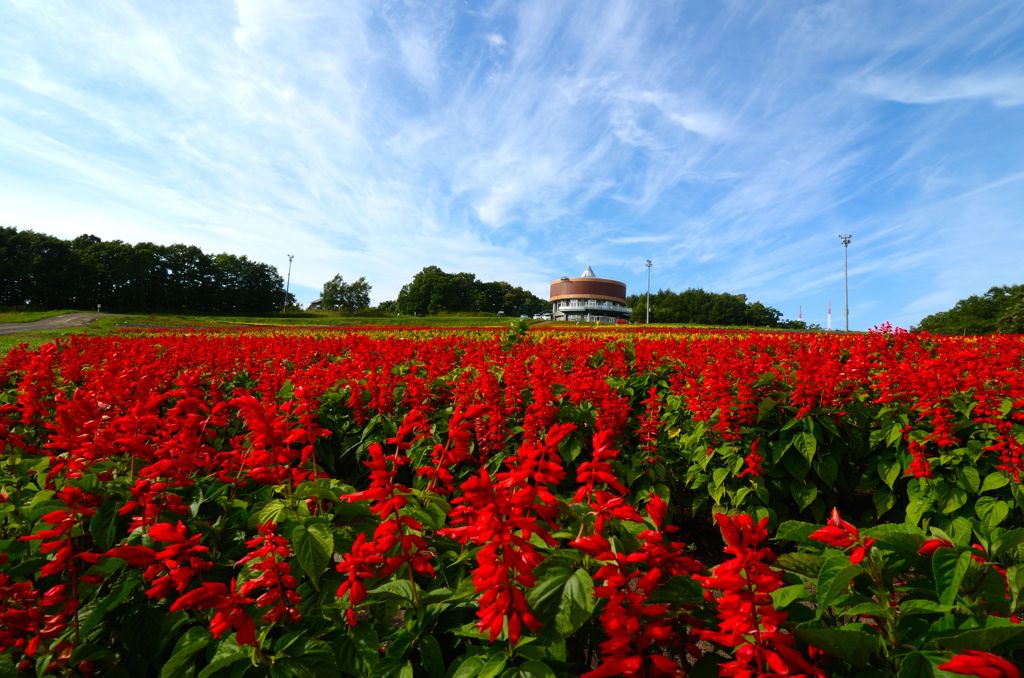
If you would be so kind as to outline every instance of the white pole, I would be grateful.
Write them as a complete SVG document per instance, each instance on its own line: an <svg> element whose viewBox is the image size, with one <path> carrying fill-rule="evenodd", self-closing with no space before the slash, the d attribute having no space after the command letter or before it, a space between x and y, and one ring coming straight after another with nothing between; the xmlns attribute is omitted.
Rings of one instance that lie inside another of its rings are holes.
<svg viewBox="0 0 1024 678"><path fill-rule="evenodd" d="M649 259L647 259L645 264L647 269L648 277L647 284L646 307L646 323L644 324L649 324L650 320L650 293L651 273L652 261Z"/></svg>
<svg viewBox="0 0 1024 678"><path fill-rule="evenodd" d="M845 327L845 331L849 332L849 310L848 287L848 246L852 239L852 235L840 235L839 237L844 247L844 289L845 303L844 307Z"/></svg>
<svg viewBox="0 0 1024 678"><path fill-rule="evenodd" d="M284 299L282 303L282 313L284 313L286 309L288 299L290 290L290 274L294 255L288 253L287 257L289 262L286 285L286 293Z"/></svg>

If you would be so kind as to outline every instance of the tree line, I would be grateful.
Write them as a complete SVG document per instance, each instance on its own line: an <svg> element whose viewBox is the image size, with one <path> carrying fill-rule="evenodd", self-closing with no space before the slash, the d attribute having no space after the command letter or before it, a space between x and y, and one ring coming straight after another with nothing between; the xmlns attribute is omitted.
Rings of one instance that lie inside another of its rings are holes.
<svg viewBox="0 0 1024 678"><path fill-rule="evenodd" d="M688 289L682 292L661 289L650 294L650 307L651 321L659 323L684 323L723 326L778 327L800 328L804 325L798 321L782 321L782 312L759 301L749 302L745 294L714 293L699 289ZM647 312L647 294L634 294L627 297L627 304L632 309L634 322L644 322Z"/></svg>
<svg viewBox="0 0 1024 678"><path fill-rule="evenodd" d="M132 245L119 240L105 241L91 235L82 235L70 241L28 230L0 226L0 307L93 308L122 312L202 312L230 314L271 312L281 307L285 293L283 280L275 267L227 253L208 255L197 247L178 244L163 246L145 242Z"/></svg>
<svg viewBox="0 0 1024 678"><path fill-rule="evenodd" d="M959 301L951 309L930 315L922 319L915 329L940 334L989 334L994 332L1018 334L1024 334L1024 284L1010 286L994 286L982 295L973 295Z"/></svg>
<svg viewBox="0 0 1024 678"><path fill-rule="evenodd" d="M524 289L503 281L486 282L478 280L474 274L465 272L447 273L436 266L427 266L414 276L413 280L402 288L395 302L385 302L382 306L393 303L394 309L403 314L424 315L446 312L472 312L501 313L511 316L525 314L532 315L550 309L549 302Z"/></svg>

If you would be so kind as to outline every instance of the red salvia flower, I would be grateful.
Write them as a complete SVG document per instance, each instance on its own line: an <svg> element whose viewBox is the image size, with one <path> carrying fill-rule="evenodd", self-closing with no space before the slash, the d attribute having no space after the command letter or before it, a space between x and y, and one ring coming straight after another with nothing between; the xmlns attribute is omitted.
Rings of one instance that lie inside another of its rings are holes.
<svg viewBox="0 0 1024 678"><path fill-rule="evenodd" d="M826 526L812 533L809 538L819 541L836 548L844 549L855 546L850 555L850 562L857 565L863 560L874 543L874 538L861 539L858 529L850 523L841 518L837 509L833 508L832 514Z"/></svg>
<svg viewBox="0 0 1024 678"><path fill-rule="evenodd" d="M296 623L302 618L296 606L302 599L295 590L297 583L286 560L291 556L291 550L287 539L275 534L276 525L272 520L258 526L259 535L245 543L250 550L248 554L235 564L242 565L249 563L249 568L256 575L244 581L237 591L242 596L248 596L259 590L266 590L256 598L256 605L261 608L271 608L263 614L263 621L271 623L280 621L285 615L291 623Z"/></svg>
<svg viewBox="0 0 1024 678"><path fill-rule="evenodd" d="M755 523L749 515L743 513L732 517L719 513L715 517L726 543L725 552L733 558L713 568L711 576L694 576L707 590L706 596L716 601L720 621L718 631L703 630L698 633L702 639L721 645L731 653L733 659L720 665L720 676L787 675L823 676L822 672L812 665L794 648L795 638L782 630L787 615L773 608L771 593L782 586L782 575L769 566L776 556L769 548L760 546L767 538L767 517ZM713 591L722 591L720 597L715 598Z"/></svg>
<svg viewBox="0 0 1024 678"><path fill-rule="evenodd" d="M764 459L759 452L761 438L759 437L752 442L750 451L745 460L745 468L740 472L739 477L743 477L747 475L751 475L755 477L760 477L764 475L764 471L762 467Z"/></svg>
<svg viewBox="0 0 1024 678"><path fill-rule="evenodd" d="M1007 660L992 653L973 650L967 650L938 667L941 670L961 675L976 676L980 678L1021 678L1020 670L1013 664Z"/></svg>
<svg viewBox="0 0 1024 678"><path fill-rule="evenodd" d="M939 548L952 548L953 544L946 539L938 538L933 538L925 541L918 550L919 554L931 557Z"/></svg>

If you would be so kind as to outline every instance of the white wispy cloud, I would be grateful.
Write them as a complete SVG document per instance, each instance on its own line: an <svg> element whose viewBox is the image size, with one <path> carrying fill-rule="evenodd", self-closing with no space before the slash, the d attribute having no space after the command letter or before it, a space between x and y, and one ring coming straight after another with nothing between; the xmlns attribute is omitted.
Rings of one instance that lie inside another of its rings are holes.
<svg viewBox="0 0 1024 678"><path fill-rule="evenodd" d="M860 91L869 96L907 104L931 104L980 99L1001 107L1012 107L1024 104L1024 76L1019 73L975 73L951 78L926 78L875 75L867 78L859 85Z"/></svg>
<svg viewBox="0 0 1024 678"><path fill-rule="evenodd" d="M11 2L0 15L0 223L74 236L80 228L108 238L196 243L211 251L233 251L284 267L284 253L296 254L292 283L307 300L335 273L371 280L375 302L392 297L427 264L526 285L541 295L551 279L593 263L601 274L645 285L644 259L654 258L654 286L743 292L794 315L796 306L823 307L843 292L837 232L853 232L850 286L856 285L855 327L893 319L908 325L961 291L974 294L985 278L1008 278L1017 237L1024 131L1018 108L1024 99L1024 9L1013 1L956 3L935 8L866 1L853 3L680 5L625 1L580 5L533 0L467 7L457 2L345 2L246 0L144 6L110 0L94 4Z"/></svg>

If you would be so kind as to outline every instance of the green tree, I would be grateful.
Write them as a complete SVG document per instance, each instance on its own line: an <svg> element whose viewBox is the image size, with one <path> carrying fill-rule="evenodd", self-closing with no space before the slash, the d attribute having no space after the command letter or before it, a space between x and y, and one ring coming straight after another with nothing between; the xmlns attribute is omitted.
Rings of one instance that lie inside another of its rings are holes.
<svg viewBox="0 0 1024 678"><path fill-rule="evenodd" d="M782 321L782 312L758 301L750 303L745 294L714 293L692 288L679 293L668 290L659 290L650 295L651 320L655 322L672 323L686 323L725 326L744 325L758 327L778 327ZM644 293L629 296L626 303L633 309L633 317L638 321L646 319L647 297Z"/></svg>
<svg viewBox="0 0 1024 678"><path fill-rule="evenodd" d="M1004 334L1024 334L1024 299L1021 299L1006 309L999 317L997 321L997 331Z"/></svg>
<svg viewBox="0 0 1024 678"><path fill-rule="evenodd" d="M96 304L113 311L171 311L264 313L279 308L284 294L283 281L276 268L227 253L211 257L194 246L179 245L163 246L145 242L132 245L117 240L105 242L94 236L83 235L69 241L38 233L10 228L0 228L0 306L14 306L94 308Z"/></svg>
<svg viewBox="0 0 1024 678"><path fill-rule="evenodd" d="M986 334L1001 330L1001 326L1012 327L1012 321L1008 318L1005 323L1000 323L1001 317L1011 313L1012 308L1024 301L1024 285L991 287L984 295L973 295L959 301L951 309L930 315L922 319L915 329L941 334Z"/></svg>
<svg viewBox="0 0 1024 678"><path fill-rule="evenodd" d="M340 273L324 284L321 298L322 308L329 310L337 310L351 312L367 309L370 301L369 296L371 285L362 277L351 283L346 283Z"/></svg>
<svg viewBox="0 0 1024 678"><path fill-rule="evenodd" d="M503 312L507 315L517 315L525 313L537 313L547 309L548 303L526 290L503 281L491 282L478 281L473 273L447 273L436 266L427 266L414 276L413 280L402 288L397 299L398 308L402 313L424 315L442 312Z"/></svg>
<svg viewBox="0 0 1024 678"><path fill-rule="evenodd" d="M746 319L744 324L755 327L773 327L780 326L782 319L782 313L777 309L763 305L760 301L755 301L747 306L746 311Z"/></svg>

